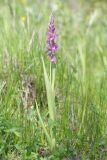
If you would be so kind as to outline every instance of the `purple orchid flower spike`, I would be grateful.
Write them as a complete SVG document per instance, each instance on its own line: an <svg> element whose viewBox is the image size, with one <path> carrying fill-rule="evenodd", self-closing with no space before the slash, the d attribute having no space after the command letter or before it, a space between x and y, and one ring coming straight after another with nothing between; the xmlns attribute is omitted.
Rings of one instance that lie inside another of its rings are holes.
<svg viewBox="0 0 107 160"><path fill-rule="evenodd" d="M46 46L48 55L50 58L51 63L54 63L55 61L55 52L58 48L58 45L56 43L56 39L57 35L55 31L54 18L52 14L49 19L48 27L47 36Z"/></svg>

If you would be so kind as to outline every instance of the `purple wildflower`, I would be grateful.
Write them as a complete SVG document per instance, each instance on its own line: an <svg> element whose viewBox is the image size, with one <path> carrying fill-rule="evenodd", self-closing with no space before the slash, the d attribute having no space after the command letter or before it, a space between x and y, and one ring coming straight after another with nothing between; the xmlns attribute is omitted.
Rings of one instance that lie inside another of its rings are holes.
<svg viewBox="0 0 107 160"><path fill-rule="evenodd" d="M49 58L50 56L50 60L53 64L55 61L55 55L54 54L55 52L58 48L58 46L55 41L57 36L56 32L55 31L54 18L51 14L48 25L47 37L46 46L48 54Z"/></svg>

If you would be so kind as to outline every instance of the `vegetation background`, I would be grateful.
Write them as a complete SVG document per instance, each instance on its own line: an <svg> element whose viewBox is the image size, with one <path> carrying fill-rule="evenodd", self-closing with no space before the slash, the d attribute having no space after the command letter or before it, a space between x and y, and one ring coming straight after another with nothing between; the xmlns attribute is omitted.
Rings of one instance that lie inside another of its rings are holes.
<svg viewBox="0 0 107 160"><path fill-rule="evenodd" d="M107 0L60 0L0 0L0 160L107 160ZM50 75L50 63L47 55L45 46L46 42L46 35L49 16L53 10L54 18L55 16L56 31L58 35L57 41L59 48L56 53L55 76L55 85L54 89L55 97L52 96L51 91L46 88L49 84L51 90ZM54 122L50 117L48 107L50 106L46 95L51 95L51 99L55 104L56 113ZM50 150L51 147L48 141L44 127L48 134L53 133L55 140L55 148ZM44 60L44 67L41 57L41 55ZM44 74L44 69L46 69L46 74Z"/></svg>

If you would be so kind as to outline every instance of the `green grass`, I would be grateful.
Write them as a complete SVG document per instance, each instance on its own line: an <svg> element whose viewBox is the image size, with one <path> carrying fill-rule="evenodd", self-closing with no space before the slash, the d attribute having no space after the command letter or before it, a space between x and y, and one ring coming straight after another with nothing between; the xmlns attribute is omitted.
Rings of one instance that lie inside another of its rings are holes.
<svg viewBox="0 0 107 160"><path fill-rule="evenodd" d="M0 160L61 160L65 157L75 159L75 157L81 160L107 160L107 75L107 23L106 2L87 3L82 1L78 12L73 11L68 1L63 1L55 0L51 3L47 0L1 0L0 3L0 81ZM59 44L59 48L56 53L55 75L50 74L50 64L45 48L48 19L52 9L54 9L56 28L58 35L57 43Z"/></svg>

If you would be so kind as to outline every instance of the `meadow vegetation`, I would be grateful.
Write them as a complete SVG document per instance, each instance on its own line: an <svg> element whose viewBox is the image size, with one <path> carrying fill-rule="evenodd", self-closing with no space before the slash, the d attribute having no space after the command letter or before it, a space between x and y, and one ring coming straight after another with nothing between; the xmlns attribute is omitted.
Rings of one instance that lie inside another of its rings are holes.
<svg viewBox="0 0 107 160"><path fill-rule="evenodd" d="M82 0L78 6L73 7L69 0L56 0L52 1L46 0L0 0L0 160L107 160L107 1L88 1ZM46 35L49 17L52 11L53 11L55 21L56 31L58 35L57 42L59 47L55 54L56 60L55 64L50 65L50 61L46 51Z"/></svg>

